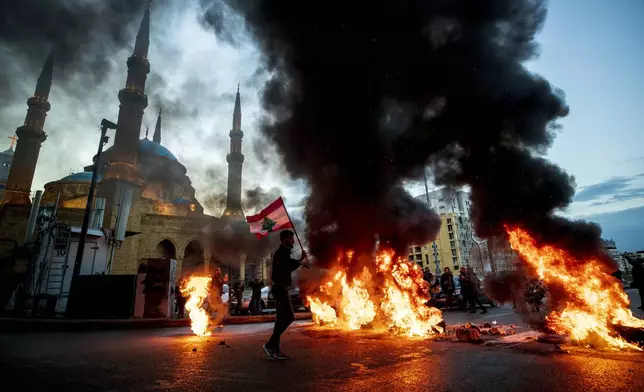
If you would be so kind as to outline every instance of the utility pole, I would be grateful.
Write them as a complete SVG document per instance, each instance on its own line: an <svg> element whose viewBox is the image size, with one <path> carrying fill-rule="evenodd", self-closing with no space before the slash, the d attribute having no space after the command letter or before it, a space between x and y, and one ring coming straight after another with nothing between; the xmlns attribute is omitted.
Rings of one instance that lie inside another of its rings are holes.
<svg viewBox="0 0 644 392"><path fill-rule="evenodd" d="M116 129L117 125L105 119L103 119L100 126L101 132L101 137L99 143L96 159L93 169L92 178L89 191L84 215L81 230L75 261L72 278L72 286L75 279L79 275L83 258L87 232L88 231L89 221L93 205L93 201L97 179L97 175L103 148L109 139L106 135L108 129Z"/></svg>

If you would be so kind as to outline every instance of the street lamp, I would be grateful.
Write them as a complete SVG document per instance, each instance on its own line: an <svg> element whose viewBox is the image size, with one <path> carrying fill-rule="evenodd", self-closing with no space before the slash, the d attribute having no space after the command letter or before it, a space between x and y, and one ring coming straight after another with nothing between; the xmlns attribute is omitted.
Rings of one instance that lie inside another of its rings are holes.
<svg viewBox="0 0 644 392"><path fill-rule="evenodd" d="M108 129L116 129L117 125L110 121L103 119L100 125L101 135L95 162L93 168L92 177L87 199L81 230L75 261L72 278L72 284L80 272L86 239L92 207L97 178L98 169L104 145L108 142L109 138L106 134Z"/></svg>

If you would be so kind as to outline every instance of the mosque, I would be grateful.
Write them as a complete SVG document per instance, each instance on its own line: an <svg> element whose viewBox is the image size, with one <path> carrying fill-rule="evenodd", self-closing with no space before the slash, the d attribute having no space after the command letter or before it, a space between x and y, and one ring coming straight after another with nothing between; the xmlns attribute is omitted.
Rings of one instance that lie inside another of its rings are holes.
<svg viewBox="0 0 644 392"><path fill-rule="evenodd" d="M132 196L125 238L116 250L111 268L111 274L135 274L141 263L147 258L165 258L176 259L179 273L205 271L214 266L226 266L235 277L250 279L266 271L262 262L246 260L246 255L239 255L237 260L221 260L211 237L233 226L238 228L245 223L241 200L243 154L241 150L243 134L241 127L241 106L238 88L234 105L232 127L230 131L230 150L227 156L228 166L227 206L221 218L207 215L197 199L186 168L162 143L162 114L159 110L152 140L147 135L140 140L143 114L148 102L144 87L150 68L148 58L150 23L150 7L145 12L136 39L133 53L127 60L128 71L125 87L118 92L120 106L113 144L82 171L46 184L40 206L57 205L57 221L80 227L84 215L94 165L98 165L97 185L94 203L104 205L99 229L115 230L124 191L128 190ZM28 111L24 124L16 130L17 142L0 154L0 192L2 196L0 210L0 238L12 238L19 242L24 238L31 205L31 187L41 145L46 139L44 128L46 115L50 108L49 95L52 82L54 57L50 54L40 75L34 95L28 99Z"/></svg>

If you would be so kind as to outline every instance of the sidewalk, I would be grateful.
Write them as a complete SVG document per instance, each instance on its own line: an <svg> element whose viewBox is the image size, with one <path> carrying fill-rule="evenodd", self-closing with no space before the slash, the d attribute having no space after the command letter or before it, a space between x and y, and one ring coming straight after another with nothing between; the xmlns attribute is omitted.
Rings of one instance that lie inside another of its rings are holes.
<svg viewBox="0 0 644 392"><path fill-rule="evenodd" d="M24 318L0 318L0 333L21 333L44 332L61 332L84 331L137 329L168 328L187 327L191 324L189 318L181 319L153 318L149 319L46 319ZM276 317L274 313L260 316L230 316L225 320L225 324L230 325L260 323L274 322ZM311 312L295 313L295 320L306 320L311 318Z"/></svg>

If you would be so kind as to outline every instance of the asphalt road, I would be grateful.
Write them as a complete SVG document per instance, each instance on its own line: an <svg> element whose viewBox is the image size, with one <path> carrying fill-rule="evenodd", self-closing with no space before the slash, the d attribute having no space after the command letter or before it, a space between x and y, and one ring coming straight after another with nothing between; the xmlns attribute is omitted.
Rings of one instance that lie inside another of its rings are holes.
<svg viewBox="0 0 644 392"><path fill-rule="evenodd" d="M367 332L351 333L322 329L307 322L300 322L290 328L283 340L283 350L293 356L292 360L278 363L267 361L261 346L271 332L272 324L236 325L217 330L212 337L202 338L191 335L188 328L68 333L0 334L0 375L3 381L0 391L86 391L99 392L134 391L138 392L157 391L384 391L537 391L644 391L644 354L607 353L560 354L441 341L415 340ZM494 308L485 315L449 311L445 316L448 323L496 321L500 323L520 323L521 319L508 307Z"/></svg>
<svg viewBox="0 0 644 392"><path fill-rule="evenodd" d="M261 348L271 329L271 324L229 326L206 338L191 336L187 328L140 331L0 335L0 370L3 382L2 391L141 391L386 391L523 391L559 390L564 391L644 391L644 354L619 355L609 358L561 354L540 355L507 348L491 348L463 343L415 340L368 333L347 333L324 330L307 323L301 323L291 328L283 340L283 350L293 356L293 360L275 363L267 360Z"/></svg>

